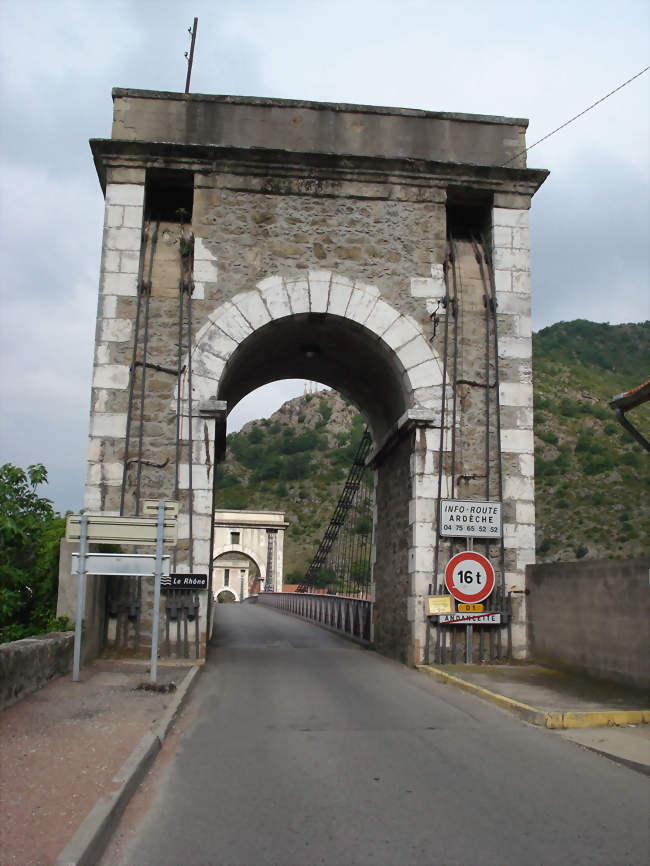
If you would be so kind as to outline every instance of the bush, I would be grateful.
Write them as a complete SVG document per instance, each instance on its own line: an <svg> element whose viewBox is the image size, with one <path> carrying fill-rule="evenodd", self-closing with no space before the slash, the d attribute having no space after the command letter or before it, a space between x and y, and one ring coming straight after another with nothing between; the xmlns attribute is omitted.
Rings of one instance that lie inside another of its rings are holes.
<svg viewBox="0 0 650 866"><path fill-rule="evenodd" d="M0 642L14 640L55 629L61 624L55 615L58 590L58 569L60 541L65 532L65 518L55 513L50 500L39 496L35 490L38 486L47 482L47 471L42 464L30 465L26 471L8 463L0 467L0 547L2 551L0 558Z"/></svg>
<svg viewBox="0 0 650 866"><path fill-rule="evenodd" d="M580 545L575 548L575 555L577 559L585 557L589 553L588 548L584 545Z"/></svg>

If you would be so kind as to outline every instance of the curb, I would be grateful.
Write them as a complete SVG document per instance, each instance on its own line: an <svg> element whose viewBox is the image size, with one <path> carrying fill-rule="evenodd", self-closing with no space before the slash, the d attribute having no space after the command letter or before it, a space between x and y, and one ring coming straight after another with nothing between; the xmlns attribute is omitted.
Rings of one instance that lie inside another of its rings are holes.
<svg viewBox="0 0 650 866"><path fill-rule="evenodd" d="M142 738L113 779L120 787L110 794L98 799L71 839L56 859L55 866L94 866L102 855L125 809L138 786L160 750L163 742L178 714L201 667L195 664L189 671L174 694L170 705L157 725Z"/></svg>
<svg viewBox="0 0 650 866"><path fill-rule="evenodd" d="M439 682L452 684L463 690L476 695L518 716L523 720L535 725L551 729L565 729L650 723L650 710L623 710L577 711L559 711L549 712L539 709L476 685L432 666L418 665L417 670L431 676Z"/></svg>

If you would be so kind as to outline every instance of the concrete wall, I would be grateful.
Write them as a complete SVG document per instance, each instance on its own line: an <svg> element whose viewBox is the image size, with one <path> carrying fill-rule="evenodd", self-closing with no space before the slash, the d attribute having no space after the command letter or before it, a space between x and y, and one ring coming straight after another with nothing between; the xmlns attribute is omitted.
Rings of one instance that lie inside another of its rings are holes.
<svg viewBox="0 0 650 866"><path fill-rule="evenodd" d="M632 560L601 560L543 564L526 567L530 650L535 660L549 664L571 666L601 678L624 682L643 688L650 686L650 601L649 584L650 556Z"/></svg>
<svg viewBox="0 0 650 866"><path fill-rule="evenodd" d="M0 644L0 709L10 705L40 688L52 678L66 674L72 670L74 634L70 632L61 632L27 638L18 641Z"/></svg>

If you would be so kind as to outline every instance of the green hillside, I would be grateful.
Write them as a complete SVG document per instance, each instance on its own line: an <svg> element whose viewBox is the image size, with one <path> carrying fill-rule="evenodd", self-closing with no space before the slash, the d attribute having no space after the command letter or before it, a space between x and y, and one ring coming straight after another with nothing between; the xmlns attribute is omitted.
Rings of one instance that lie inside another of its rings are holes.
<svg viewBox="0 0 650 866"><path fill-rule="evenodd" d="M628 557L648 552L650 533L650 458L617 422L608 402L614 395L640 384L650 373L650 323L611 326L582 320L550 326L533 336L534 358L538 561L591 557ZM240 432L229 435L227 459L217 470L217 507L258 508L284 510L291 525L285 541L285 577L303 574L327 526L363 430L363 421L355 407L330 390L290 400L269 418L248 423ZM641 429L650 432L650 405L646 404L629 416Z"/></svg>
<svg viewBox="0 0 650 866"><path fill-rule="evenodd" d="M650 457L618 423L608 403L613 396L641 384L650 374L650 322L614 326L579 320L568 323L558 323L535 334L533 339L535 403L537 554L540 561L589 557L628 557L647 552L650 544ZM650 405L646 404L627 416L648 436L650 432Z"/></svg>

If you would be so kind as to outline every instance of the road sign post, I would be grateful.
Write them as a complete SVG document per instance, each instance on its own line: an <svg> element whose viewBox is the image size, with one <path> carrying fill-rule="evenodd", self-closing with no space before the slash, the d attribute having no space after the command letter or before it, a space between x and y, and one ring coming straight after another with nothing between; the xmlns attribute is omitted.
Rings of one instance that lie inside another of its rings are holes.
<svg viewBox="0 0 650 866"><path fill-rule="evenodd" d="M162 570L163 533L165 508L165 502L161 499L158 504L158 531L156 553L154 584L154 604L152 630L152 640L150 674L152 683L157 683L157 661L159 629L159 618Z"/></svg>
<svg viewBox="0 0 650 866"><path fill-rule="evenodd" d="M79 540L79 552L76 557L78 578L77 587L77 606L73 661L73 681L79 681L85 584L89 560L94 574L116 574L124 576L149 574L154 576L154 603L152 637L151 682L156 683L159 624L160 593L163 570L169 575L169 557L163 557L163 545L177 543L177 503L158 500L157 516L131 518L101 514L68 515L66 526L66 541ZM116 543L146 545L154 543L156 547L155 558L144 555L117 555L87 554L88 543ZM153 560L153 571L147 571L147 563L143 560ZM147 501L147 511L151 513L151 501Z"/></svg>
<svg viewBox="0 0 650 866"><path fill-rule="evenodd" d="M85 584L85 567L87 540L87 515L81 515L79 558L77 588L77 604L75 628L73 668L73 681L78 683L80 674L80 663L83 613L84 606Z"/></svg>

